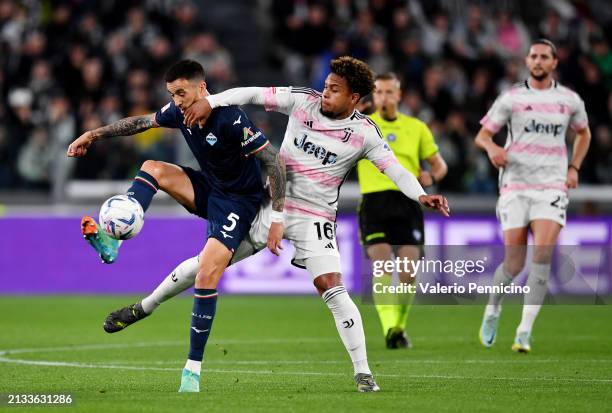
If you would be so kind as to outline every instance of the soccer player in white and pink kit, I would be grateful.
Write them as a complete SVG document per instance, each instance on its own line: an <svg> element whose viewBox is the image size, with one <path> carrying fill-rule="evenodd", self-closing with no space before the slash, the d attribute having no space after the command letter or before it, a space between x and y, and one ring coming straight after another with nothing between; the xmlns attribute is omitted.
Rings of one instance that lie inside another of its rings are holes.
<svg viewBox="0 0 612 413"><path fill-rule="evenodd" d="M558 62L555 44L546 39L539 39L532 43L525 62L530 73L529 79L515 85L500 95L481 122L482 127L476 137L476 144L486 151L491 162L499 171L500 196L497 205L497 215L502 227L505 247L505 260L495 271L493 285L509 285L522 270L525 264L529 229L533 235L534 251L527 283L531 291L525 294L521 321L517 329L512 351L527 353L531 350L530 339L534 322L547 293L550 270L551 256L559 234L566 221L566 211L568 204L568 189L577 187L579 170L589 147L591 135L584 103L576 93L558 83L552 76ZM502 294L490 294L479 333L481 343L487 348L494 344L501 311ZM506 143L503 148L494 143L492 138L505 124L508 131ZM566 134L570 128L576 133L570 163L566 144Z"/></svg>
<svg viewBox="0 0 612 413"><path fill-rule="evenodd" d="M294 265L304 268L312 275L314 285L330 310L340 337L352 361L355 381L359 392L374 392L379 390L368 364L365 339L361 316L342 282L335 223L339 191L344 179L360 158L368 159L392 180L405 195L425 206L448 216L449 212L447 200L442 195L427 195L414 175L401 166L374 123L355 108L361 98L371 93L374 87L374 75L365 63L349 56L332 60L323 93L301 87L248 87L231 89L221 93L207 96L203 104L194 104L184 111L184 122L189 128L205 122L213 108L230 105L257 104L290 116L280 153L286 166L287 180L283 214L273 210L270 205L262 207L252 224L249 234L233 254L231 264L239 261L266 247L269 228L272 222L284 224L284 235L295 247ZM216 281L197 271L197 256L180 264L156 289L153 293L140 302L147 316L163 302L192 286L203 288ZM201 364L188 359L185 369L193 370L199 381ZM120 320L124 328L140 319L134 317ZM250 139L245 135L244 145L249 145ZM195 384L190 388L199 389L199 383ZM234 123L239 124L242 118L238 117Z"/></svg>
<svg viewBox="0 0 612 413"><path fill-rule="evenodd" d="M283 215L276 214L270 207L262 209L253 222L248 240L243 241L234 256L233 262L266 247L267 230L272 222L284 222L284 238L290 240L296 250L292 263L307 270L313 278L315 286L333 315L338 332L353 363L355 381L360 392L379 391L368 365L364 333L360 314L342 282L335 224L340 187L350 171L360 159L368 159L382 172L391 178L405 195L423 205L448 216L447 200L439 195L427 195L414 175L401 166L374 123L355 108L360 99L372 92L374 85L373 73L365 63L350 57L342 57L332 61L323 92L301 87L239 88L208 96L203 105L193 106L185 112L186 125L204 121L212 109L219 106L251 104L264 105L267 110L277 111L290 116L280 153L286 165L287 183ZM207 281L196 278L196 288Z"/></svg>

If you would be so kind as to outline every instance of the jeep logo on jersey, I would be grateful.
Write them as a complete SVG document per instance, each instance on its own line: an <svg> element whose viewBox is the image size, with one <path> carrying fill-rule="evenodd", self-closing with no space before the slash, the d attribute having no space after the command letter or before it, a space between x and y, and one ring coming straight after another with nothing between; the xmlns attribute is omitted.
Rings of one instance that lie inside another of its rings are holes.
<svg viewBox="0 0 612 413"><path fill-rule="evenodd" d="M312 155L316 158L322 160L323 165L331 164L335 164L337 160L338 155L334 153L329 151L325 148L323 146L317 145L312 142L308 141L308 138L306 134L304 134L300 137L294 139L294 143L297 148L302 150L307 154Z"/></svg>
<svg viewBox="0 0 612 413"><path fill-rule="evenodd" d="M549 124L538 123L532 119L528 125L524 129L525 132L530 132L544 134L553 134L554 137L561 134L563 130L563 124L557 124L547 123Z"/></svg>

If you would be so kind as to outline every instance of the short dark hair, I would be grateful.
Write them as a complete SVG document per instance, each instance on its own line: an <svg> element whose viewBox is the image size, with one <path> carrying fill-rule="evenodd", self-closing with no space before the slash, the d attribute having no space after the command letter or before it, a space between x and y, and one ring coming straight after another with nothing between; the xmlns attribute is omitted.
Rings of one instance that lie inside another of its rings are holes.
<svg viewBox="0 0 612 413"><path fill-rule="evenodd" d="M330 72L346 79L351 91L358 94L363 97L371 93L374 88L374 74L367 64L360 60L347 56L342 56L331 61L330 66Z"/></svg>
<svg viewBox="0 0 612 413"><path fill-rule="evenodd" d="M393 80L395 81L399 84L397 85L401 84L399 77L393 72L386 72L384 73L380 73L375 76L375 80Z"/></svg>
<svg viewBox="0 0 612 413"><path fill-rule="evenodd" d="M544 38L540 38L535 40L531 43L531 46L538 44L540 44L548 46L551 48L552 55L556 60L557 56L557 49L554 43L548 39Z"/></svg>
<svg viewBox="0 0 612 413"><path fill-rule="evenodd" d="M166 72L165 77L165 81L169 83L181 78L190 80L195 79L199 79L204 80L204 70L201 64L193 60L186 59L178 62L172 65Z"/></svg>

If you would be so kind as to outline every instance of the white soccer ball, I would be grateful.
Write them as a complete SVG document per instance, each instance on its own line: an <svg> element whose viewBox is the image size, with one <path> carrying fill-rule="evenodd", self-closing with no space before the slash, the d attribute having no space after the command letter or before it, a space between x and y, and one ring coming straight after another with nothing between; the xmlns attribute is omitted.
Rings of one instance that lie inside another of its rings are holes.
<svg viewBox="0 0 612 413"><path fill-rule="evenodd" d="M102 205L100 210L99 219L100 225L103 231L107 233L110 237L120 240L124 240L132 238L140 232L144 223L144 212L139 202L135 199L126 195L116 195L106 200Z"/></svg>

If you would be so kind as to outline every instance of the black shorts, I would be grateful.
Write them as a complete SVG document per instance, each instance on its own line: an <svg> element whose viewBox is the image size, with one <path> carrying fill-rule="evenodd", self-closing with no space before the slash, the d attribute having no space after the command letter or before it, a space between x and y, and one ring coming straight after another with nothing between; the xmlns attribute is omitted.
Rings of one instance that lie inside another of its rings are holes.
<svg viewBox="0 0 612 413"><path fill-rule="evenodd" d="M260 208L265 193L262 188L261 193L240 195L227 193L210 186L201 172L188 167L181 166L191 181L194 191L196 210L193 211L186 207L189 212L207 220L207 237L216 238L234 253L250 230L251 224Z"/></svg>
<svg viewBox="0 0 612 413"><path fill-rule="evenodd" d="M424 245L424 221L423 214L420 204L410 199L398 191L389 190L371 193L363 195L358 211L359 219L360 237L362 245L366 246L381 243L387 243L393 245Z"/></svg>

